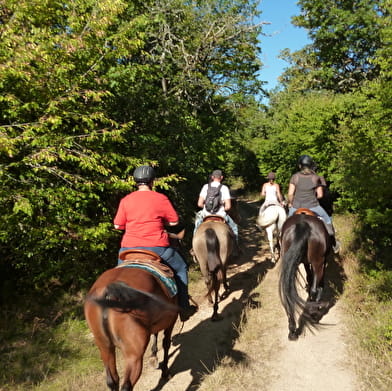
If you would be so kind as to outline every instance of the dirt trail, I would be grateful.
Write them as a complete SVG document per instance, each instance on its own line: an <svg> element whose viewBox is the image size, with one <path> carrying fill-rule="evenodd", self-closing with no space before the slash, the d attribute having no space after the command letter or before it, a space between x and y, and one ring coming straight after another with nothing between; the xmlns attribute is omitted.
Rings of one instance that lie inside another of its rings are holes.
<svg viewBox="0 0 392 391"><path fill-rule="evenodd" d="M221 322L210 322L212 310L204 298L205 288L201 281L190 286L190 293L201 308L183 327L179 321L174 329L169 367L173 377L166 383L159 383L160 372L149 367L147 356L141 378L135 387L135 391L186 391L207 390L202 383L202 377L214 372L214 368L225 358L240 363L247 354L246 347L237 348L238 330L245 308L256 307L268 317L274 316L273 322L276 326L265 331L264 343L268 345L263 351L269 352L267 357L259 357L260 363L254 367L259 368L263 381L262 386L242 385L248 391L306 391L310 390L325 391L355 391L359 390L355 376L347 365L348 359L344 336L345 332L339 302L334 304L320 322L322 327L313 334L308 331L295 342L288 341L287 319L283 311L277 294L278 268L270 262L266 240L255 227L255 219L258 203L241 202L240 209L243 220L240 225L241 241L244 253L229 269L229 282L231 289L230 296L220 303L219 309L224 318ZM332 282L326 289L326 295L332 301L333 291L341 292L343 288L342 278L344 273L338 263L334 263L327 268L327 279ZM252 291L261 283L263 295L256 298ZM224 391L236 391L240 389L236 386L226 386Z"/></svg>

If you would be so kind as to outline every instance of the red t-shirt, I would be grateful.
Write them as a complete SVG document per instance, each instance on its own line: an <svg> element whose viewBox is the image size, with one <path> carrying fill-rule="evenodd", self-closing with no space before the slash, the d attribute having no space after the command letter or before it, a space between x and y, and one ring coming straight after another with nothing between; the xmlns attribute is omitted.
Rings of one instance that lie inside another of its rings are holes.
<svg viewBox="0 0 392 391"><path fill-rule="evenodd" d="M169 242L168 234L165 231L164 224L178 222L178 215L168 198L163 194L153 191L135 191L124 197L120 202L118 210L114 220L114 224L125 230L121 243L121 247L169 247Z"/></svg>

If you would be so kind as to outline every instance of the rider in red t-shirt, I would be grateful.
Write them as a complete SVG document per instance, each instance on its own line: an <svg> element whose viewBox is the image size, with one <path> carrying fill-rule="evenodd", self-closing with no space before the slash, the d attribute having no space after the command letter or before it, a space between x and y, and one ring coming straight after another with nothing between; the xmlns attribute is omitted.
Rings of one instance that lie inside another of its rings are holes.
<svg viewBox="0 0 392 391"><path fill-rule="evenodd" d="M133 248L150 250L155 252L161 257L163 262L173 269L175 273L175 278L177 283L179 304L181 308L180 315L181 320L185 321L196 312L197 308L189 304L187 265L181 256L174 248L170 247L169 236L164 226L174 226L178 224L179 220L178 215L168 198L163 194L153 191L152 187L155 176L155 172L153 168L149 166L141 166L136 168L133 175L138 188L138 190L129 194L121 199L117 213L114 219L114 225L116 229L126 230L122 238L120 252Z"/></svg>

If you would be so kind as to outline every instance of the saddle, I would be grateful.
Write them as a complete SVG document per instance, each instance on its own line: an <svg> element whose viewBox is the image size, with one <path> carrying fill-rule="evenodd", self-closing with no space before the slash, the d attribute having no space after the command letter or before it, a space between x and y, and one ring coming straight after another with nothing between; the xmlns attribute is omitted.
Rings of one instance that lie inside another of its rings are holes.
<svg viewBox="0 0 392 391"><path fill-rule="evenodd" d="M298 208L295 212L294 214L303 214L311 216L318 217L318 215L314 212L309 209L305 208Z"/></svg>
<svg viewBox="0 0 392 391"><path fill-rule="evenodd" d="M168 297L170 298L176 295L178 291L173 270L168 266L162 263L160 257L155 253L149 250L141 249L131 249L120 252L119 257L123 262L115 268L136 268L145 270L151 273L161 285Z"/></svg>
<svg viewBox="0 0 392 391"><path fill-rule="evenodd" d="M132 260L141 260L139 259L147 260L151 260L159 262L161 261L161 259L157 254L152 251L144 249L129 249L123 251L119 254L119 258L123 261Z"/></svg>
<svg viewBox="0 0 392 391"><path fill-rule="evenodd" d="M226 223L225 218L219 215L208 215L203 218L203 222L212 221L220 222L225 223Z"/></svg>

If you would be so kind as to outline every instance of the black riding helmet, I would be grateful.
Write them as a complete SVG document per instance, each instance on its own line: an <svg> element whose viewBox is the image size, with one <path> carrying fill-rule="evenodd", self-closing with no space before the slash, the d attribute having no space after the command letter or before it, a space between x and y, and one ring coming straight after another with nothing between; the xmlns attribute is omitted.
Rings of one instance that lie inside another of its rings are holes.
<svg viewBox="0 0 392 391"><path fill-rule="evenodd" d="M133 177L136 183L139 184L147 184L151 182L151 181L155 179L155 171L153 167L147 165L143 165L138 167L134 170Z"/></svg>
<svg viewBox="0 0 392 391"><path fill-rule="evenodd" d="M309 167L307 168L312 168L314 165L313 159L308 155L301 155L298 160L298 165L301 167L299 168Z"/></svg>

